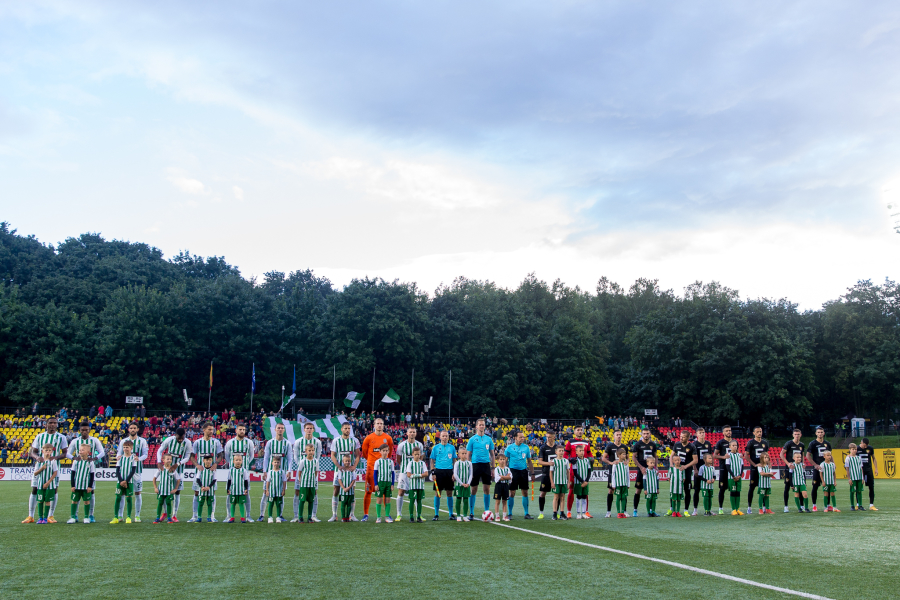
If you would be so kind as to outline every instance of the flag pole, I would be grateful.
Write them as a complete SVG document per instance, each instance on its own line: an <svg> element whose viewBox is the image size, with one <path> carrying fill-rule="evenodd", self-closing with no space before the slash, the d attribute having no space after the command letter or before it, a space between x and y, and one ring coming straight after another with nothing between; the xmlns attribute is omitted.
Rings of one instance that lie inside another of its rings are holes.
<svg viewBox="0 0 900 600"><path fill-rule="evenodd" d="M414 368L412 369L411 384L411 404L410 415L413 411L413 407L414 385Z"/></svg>
<svg viewBox="0 0 900 600"><path fill-rule="evenodd" d="M373 374L372 395L372 413L374 413L375 401L375 379L376 369L377 368L373 367Z"/></svg>
<svg viewBox="0 0 900 600"><path fill-rule="evenodd" d="M334 414L335 410L335 404L336 382L336 365L333 365L333 395L332 410L332 414Z"/></svg>
<svg viewBox="0 0 900 600"><path fill-rule="evenodd" d="M251 415L251 419L252 421L253 407L253 397L255 385L255 364L254 362L252 367L253 371L253 376L251 388L250 411Z"/></svg>
<svg viewBox="0 0 900 600"><path fill-rule="evenodd" d="M210 381L208 399L208 413L211 412L211 396L212 380L212 376L213 362L211 359L210 376Z"/></svg>
<svg viewBox="0 0 900 600"><path fill-rule="evenodd" d="M449 375L449 384L448 407L448 424L451 420L451 416L452 396L452 368Z"/></svg>

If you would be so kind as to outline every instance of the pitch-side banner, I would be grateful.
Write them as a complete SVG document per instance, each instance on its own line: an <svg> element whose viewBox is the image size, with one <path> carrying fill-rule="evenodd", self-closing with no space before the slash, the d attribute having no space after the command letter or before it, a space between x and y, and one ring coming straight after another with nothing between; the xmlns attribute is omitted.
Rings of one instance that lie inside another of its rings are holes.
<svg viewBox="0 0 900 600"><path fill-rule="evenodd" d="M31 481L34 467L0 467L0 481ZM115 481L117 476L114 468L97 468L95 472L95 481ZM144 468L142 476L142 480L152 488L152 481L159 471L155 468ZM332 482L334 477L334 471L319 471L319 482ZM216 475L217 482L224 484L227 480L229 470L217 468ZM196 472L192 469L186 469L183 476L185 483L193 483ZM70 467L61 467L60 476L63 481L70 479L71 471ZM262 481L262 473L251 472L250 477L252 482ZM361 482L364 478L363 471L357 471L357 480ZM294 480L293 475L289 479Z"/></svg>
<svg viewBox="0 0 900 600"><path fill-rule="evenodd" d="M900 479L897 462L900 457L900 448L874 449L874 459L877 466L878 473L875 477L878 479ZM846 479L846 471L844 467L844 461L849 454L849 449L837 449L833 451L834 459L837 464L836 471L836 477Z"/></svg>

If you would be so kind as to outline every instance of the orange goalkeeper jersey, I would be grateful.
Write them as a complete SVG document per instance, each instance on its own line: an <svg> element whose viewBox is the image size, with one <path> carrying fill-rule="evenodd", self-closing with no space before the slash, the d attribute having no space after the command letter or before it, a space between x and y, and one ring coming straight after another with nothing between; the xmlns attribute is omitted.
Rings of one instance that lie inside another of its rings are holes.
<svg viewBox="0 0 900 600"><path fill-rule="evenodd" d="M365 437L361 447L361 454L366 459L367 463L366 469L368 473L373 473L375 461L382 458L378 448L384 444L389 445L389 457L393 455L394 445L392 437L387 433L378 434L372 433Z"/></svg>

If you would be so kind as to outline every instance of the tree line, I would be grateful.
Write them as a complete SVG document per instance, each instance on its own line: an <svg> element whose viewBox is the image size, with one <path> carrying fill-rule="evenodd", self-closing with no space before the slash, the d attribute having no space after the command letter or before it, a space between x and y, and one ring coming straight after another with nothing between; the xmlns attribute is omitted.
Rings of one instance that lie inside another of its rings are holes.
<svg viewBox="0 0 900 600"><path fill-rule="evenodd" d="M704 423L742 422L778 426L794 422L829 423L850 413L875 418L897 418L900 378L900 289L894 281L861 281L819 310L800 311L789 300L747 299L719 283L694 283L680 295L642 278L626 288L601 277L593 291L527 276L515 290L461 277L429 294L410 282L356 279L340 290L310 270L266 273L262 280L246 279L222 257L200 257L183 252L169 259L148 244L106 240L95 232L70 238L53 247L1 224L0 240L0 404L87 407L98 402L123 408L125 395L143 396L149 409L183 409L182 388L200 400L207 392L210 360L214 362L213 408L249 409L252 363L257 367L254 404L277 411L283 384L290 392L295 368L298 397L331 398L333 365L340 399L350 390L367 393L363 408L370 406L373 368L378 399L390 387L409 399L411 370L415 369L415 411L434 396L432 412L446 416L451 368L453 415L497 414L510 417L579 418L603 414L642 414L645 407Z"/></svg>

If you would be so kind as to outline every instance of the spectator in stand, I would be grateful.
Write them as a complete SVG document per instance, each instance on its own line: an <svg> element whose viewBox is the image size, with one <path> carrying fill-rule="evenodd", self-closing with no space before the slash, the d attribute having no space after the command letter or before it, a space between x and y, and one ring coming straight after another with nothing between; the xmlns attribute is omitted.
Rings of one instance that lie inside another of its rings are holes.
<svg viewBox="0 0 900 600"><path fill-rule="evenodd" d="M93 420L97 413L97 411L96 406L92 405L89 410L89 415L88 415L90 420Z"/></svg>
<svg viewBox="0 0 900 600"><path fill-rule="evenodd" d="M102 419L104 416L105 411L105 407L101 404L98 408L97 412L97 416Z"/></svg>
<svg viewBox="0 0 900 600"><path fill-rule="evenodd" d="M37 414L39 410L39 406L37 402L34 402L31 409L32 413L32 415L37 415Z"/></svg>

